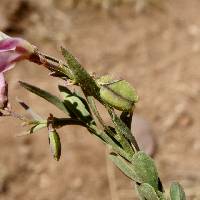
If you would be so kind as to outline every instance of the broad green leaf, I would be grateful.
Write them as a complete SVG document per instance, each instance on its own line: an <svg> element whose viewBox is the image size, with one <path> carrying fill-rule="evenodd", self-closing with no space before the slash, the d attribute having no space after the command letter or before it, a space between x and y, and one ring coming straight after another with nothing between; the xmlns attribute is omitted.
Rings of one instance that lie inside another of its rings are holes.
<svg viewBox="0 0 200 200"><path fill-rule="evenodd" d="M159 190L158 174L154 163L153 159L144 153L145 152L139 151L133 155L132 164L134 172L135 170L136 176L138 181L136 182L141 183L147 183L150 185L157 191Z"/></svg>
<svg viewBox="0 0 200 200"><path fill-rule="evenodd" d="M142 183L141 185L137 185L137 189L140 196L141 200L160 200L156 192L152 186L147 183Z"/></svg>
<svg viewBox="0 0 200 200"><path fill-rule="evenodd" d="M64 104L58 97L53 95L48 92L37 87L27 83L20 81L19 80L20 85L31 92L43 98L54 105L62 111L66 113L67 115L68 113L68 112Z"/></svg>
<svg viewBox="0 0 200 200"><path fill-rule="evenodd" d="M71 115L71 116L75 116L82 121L87 123L91 123L93 120L92 116L91 118L91 113L89 111L87 106L83 102L76 94L77 93L72 93L69 89L63 86L59 86L59 89L64 99L64 103L67 109Z"/></svg>
<svg viewBox="0 0 200 200"><path fill-rule="evenodd" d="M171 184L170 190L170 194L171 200L186 200L185 192L184 191L182 187L179 183L175 182Z"/></svg>

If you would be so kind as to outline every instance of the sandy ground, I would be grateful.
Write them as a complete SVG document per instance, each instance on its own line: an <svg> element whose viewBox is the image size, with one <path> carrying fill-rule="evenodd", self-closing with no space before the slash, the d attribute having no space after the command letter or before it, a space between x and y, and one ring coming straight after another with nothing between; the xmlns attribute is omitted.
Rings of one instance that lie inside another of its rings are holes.
<svg viewBox="0 0 200 200"><path fill-rule="evenodd" d="M171 181L175 180L180 181L184 187L189 200L200 199L200 174L199 170L200 164L199 156L200 152L200 127L199 123L200 115L200 106L199 102L200 96L200 18L199 14L200 6L200 1L196 0L191 1L185 0L169 0L164 3L161 10L152 7L136 15L131 6L116 7L109 11L99 9L92 7L86 8L80 7L72 9L67 8L64 1L43 1L1 0L0 9L0 29L12 35L21 35L45 52L60 58L59 48L61 44L67 47L89 71L99 74L109 73L126 79L134 85L139 93L140 99L135 112L145 118L152 124L158 147L155 157L160 176L167 191ZM16 120L2 118L0 124L1 135L0 146L0 199L5 200L98 200L122 200L137 199L130 181L114 168L106 158L106 149L96 138L92 136L83 128L67 127L60 131L63 146L61 159L58 163L51 158L46 131L27 137L14 137L24 130ZM64 116L58 110L19 87L17 80L26 81L56 93L56 85L63 82L57 79L50 78L47 71L33 64L23 62L17 65L16 69L9 72L7 76L9 83L10 98L14 108L17 112L24 113L13 98L17 96L29 103L35 110L46 117L51 111L57 116Z"/></svg>

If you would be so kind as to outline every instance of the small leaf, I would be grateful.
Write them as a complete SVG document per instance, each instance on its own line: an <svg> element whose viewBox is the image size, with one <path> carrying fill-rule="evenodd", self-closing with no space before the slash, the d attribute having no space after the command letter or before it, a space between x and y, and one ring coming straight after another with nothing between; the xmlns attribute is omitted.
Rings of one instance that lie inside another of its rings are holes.
<svg viewBox="0 0 200 200"><path fill-rule="evenodd" d="M67 88L63 86L59 86L59 89L61 93L64 98L64 103L67 109L71 115L71 116L75 116L82 121L87 123L91 123L93 121L93 117L92 119L91 114L87 108L89 107L85 105L81 99L74 93L73 93Z"/></svg>
<svg viewBox="0 0 200 200"><path fill-rule="evenodd" d="M144 183L140 185L137 185L137 189L140 196L142 200L160 200L156 192L152 186L147 183Z"/></svg>
<svg viewBox="0 0 200 200"><path fill-rule="evenodd" d="M185 192L184 191L182 187L179 183L175 182L171 184L170 190L170 194L171 200L186 200Z"/></svg>
<svg viewBox="0 0 200 200"><path fill-rule="evenodd" d="M132 180L136 181L134 182L138 182L140 181L137 176L137 175L132 167L132 165L128 162L125 160L120 156L116 154L110 154L109 157L116 166L128 177Z"/></svg>
<svg viewBox="0 0 200 200"><path fill-rule="evenodd" d="M28 130L29 134L32 134L48 126L47 125L46 123L40 123L32 127Z"/></svg>
<svg viewBox="0 0 200 200"><path fill-rule="evenodd" d="M68 112L64 104L58 97L53 95L48 92L37 87L21 81L19 81L20 85L31 92L43 98L54 105L62 111L66 113L67 115L68 113Z"/></svg>
<svg viewBox="0 0 200 200"><path fill-rule="evenodd" d="M22 136L26 136L37 132L38 131L46 127L47 127L47 121L45 120L43 121L33 121L27 122L23 125L25 126L32 125L32 127L28 129L25 133L20 134L16 135L19 137Z"/></svg>
<svg viewBox="0 0 200 200"><path fill-rule="evenodd" d="M123 135L133 144L135 151L139 151L139 147L133 135L130 130L122 120L115 114L114 110L113 110L108 107L109 108L107 108L110 115L114 124L116 131L117 132Z"/></svg>
<svg viewBox="0 0 200 200"><path fill-rule="evenodd" d="M78 91L74 91L73 94L81 100L85 106L85 107L89 113L91 113L90 108L87 101L86 100Z"/></svg>
<svg viewBox="0 0 200 200"><path fill-rule="evenodd" d="M61 51L67 63L68 64L64 66L67 68L65 69L69 71L69 76L73 83L78 84L82 89L86 97L87 96L93 96L100 101L101 101L99 93L99 88L94 80L90 75L81 65L72 54L65 49L66 48L61 47Z"/></svg>
<svg viewBox="0 0 200 200"><path fill-rule="evenodd" d="M62 47L61 46L61 50L62 54L64 57L68 65L68 66L65 67L68 69L69 73L69 78L72 80L77 81L76 78L77 78L75 72L79 69L83 69L82 68L80 64L70 52L66 49ZM75 69L76 71L74 71Z"/></svg>

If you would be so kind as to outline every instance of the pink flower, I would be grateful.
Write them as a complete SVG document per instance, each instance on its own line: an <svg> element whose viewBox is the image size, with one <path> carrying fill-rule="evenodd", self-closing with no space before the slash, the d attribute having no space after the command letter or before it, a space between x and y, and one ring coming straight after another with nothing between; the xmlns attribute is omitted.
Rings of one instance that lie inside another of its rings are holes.
<svg viewBox="0 0 200 200"><path fill-rule="evenodd" d="M35 50L35 46L32 45L27 41L23 39L19 38L13 38L8 36L1 32L0 33L0 108L5 108L7 105L8 98L7 97L7 88L6 83L4 77L4 72L9 70L14 67L15 63L21 60L28 59L29 59L34 52Z"/></svg>
<svg viewBox="0 0 200 200"><path fill-rule="evenodd" d="M0 73L3 72L4 72L14 67L15 62L25 59L29 59L30 55L34 53L35 47L25 40L20 38L13 38L9 37L4 34L0 32Z"/></svg>

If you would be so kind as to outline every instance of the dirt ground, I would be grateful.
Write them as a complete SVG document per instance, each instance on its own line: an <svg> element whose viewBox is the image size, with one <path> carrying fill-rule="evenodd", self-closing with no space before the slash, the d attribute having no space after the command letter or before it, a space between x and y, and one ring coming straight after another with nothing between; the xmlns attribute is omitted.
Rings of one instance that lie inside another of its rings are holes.
<svg viewBox="0 0 200 200"><path fill-rule="evenodd" d="M126 79L134 85L138 92L140 99L135 112L146 119L152 124L158 147L155 157L160 176L167 191L172 180L177 180L185 187L185 191L189 200L200 199L200 144L200 102L200 17L199 13L200 7L200 0L168 0L162 6L162 10L155 7L146 8L144 12L136 14L131 6L121 6L108 10L90 7L67 8L67 1L40 0L1 0L0 7L0 29L11 35L16 35L24 37L45 52L60 58L59 48L61 44L69 49L89 71L99 74L109 73ZM63 148L61 160L57 162L51 158L46 131L42 131L38 134L27 137L14 137L24 130L16 120L2 118L0 124L1 135L0 144L0 200L111 200L122 200L137 199L130 181L114 168L106 158L106 149L96 138L92 136L83 128L71 127L60 130ZM18 106L15 100L16 96L26 101L38 112L46 117L50 112L58 116L63 115L50 105L19 87L17 80L26 81L56 93L56 85L62 81L48 77L47 71L27 62L23 62L7 74L11 102L17 112L23 113L22 109Z"/></svg>

